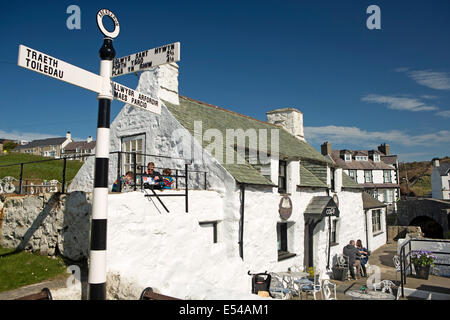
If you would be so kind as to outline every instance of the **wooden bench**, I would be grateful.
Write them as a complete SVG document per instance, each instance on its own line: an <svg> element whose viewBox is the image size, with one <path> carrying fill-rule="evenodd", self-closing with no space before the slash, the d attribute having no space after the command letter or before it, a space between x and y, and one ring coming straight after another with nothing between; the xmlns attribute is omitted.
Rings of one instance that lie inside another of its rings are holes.
<svg viewBox="0 0 450 320"><path fill-rule="evenodd" d="M14 299L15 300L52 300L52 296L50 291L48 288L44 288L38 293L32 294L18 298Z"/></svg>
<svg viewBox="0 0 450 320"><path fill-rule="evenodd" d="M139 300L183 300L174 297L168 296L153 292L153 289L150 287L148 287L144 289L141 295Z"/></svg>

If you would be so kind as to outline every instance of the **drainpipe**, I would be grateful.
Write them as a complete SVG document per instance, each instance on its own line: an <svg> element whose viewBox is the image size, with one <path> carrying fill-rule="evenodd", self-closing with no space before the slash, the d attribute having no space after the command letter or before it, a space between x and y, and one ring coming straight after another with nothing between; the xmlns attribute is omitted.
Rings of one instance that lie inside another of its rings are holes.
<svg viewBox="0 0 450 320"><path fill-rule="evenodd" d="M245 184L240 184L240 214L239 233L239 253L242 260L244 259L243 254L243 247L244 227L244 216L245 196Z"/></svg>
<svg viewBox="0 0 450 320"><path fill-rule="evenodd" d="M370 248L369 250L368 232L368 228L367 217L368 210L364 210L365 220L365 226L366 242L366 247L369 252Z"/></svg>
<svg viewBox="0 0 450 320"><path fill-rule="evenodd" d="M329 223L329 234L328 239L329 237L328 248L327 265L327 270L331 269L329 268L330 264L330 255L331 239L331 216L327 217L329 218L328 225Z"/></svg>

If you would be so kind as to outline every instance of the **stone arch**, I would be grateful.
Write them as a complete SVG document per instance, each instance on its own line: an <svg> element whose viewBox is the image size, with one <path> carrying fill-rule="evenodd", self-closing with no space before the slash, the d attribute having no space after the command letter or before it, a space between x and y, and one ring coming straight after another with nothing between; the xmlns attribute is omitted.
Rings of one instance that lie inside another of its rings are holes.
<svg viewBox="0 0 450 320"><path fill-rule="evenodd" d="M431 238L435 238L442 239L443 237L444 232L443 228L437 221L430 217L426 216L417 216L408 224L411 226L420 226L422 231L424 235L424 237Z"/></svg>

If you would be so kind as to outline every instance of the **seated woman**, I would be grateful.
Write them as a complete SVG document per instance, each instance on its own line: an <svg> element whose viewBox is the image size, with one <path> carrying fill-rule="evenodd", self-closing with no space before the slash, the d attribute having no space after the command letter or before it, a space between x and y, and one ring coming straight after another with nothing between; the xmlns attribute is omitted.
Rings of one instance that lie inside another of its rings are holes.
<svg viewBox="0 0 450 320"><path fill-rule="evenodd" d="M128 171L126 174L121 176L120 179L122 192L126 192L131 190L131 185L133 181L134 177L134 173L132 171ZM112 192L119 192L118 185L118 180L116 180L113 185L112 188Z"/></svg>
<svg viewBox="0 0 450 320"><path fill-rule="evenodd" d="M162 190L163 189L171 189L171 187L173 183L174 180L173 179L171 176L171 169L167 168L163 170L163 176L161 182L160 182Z"/></svg>

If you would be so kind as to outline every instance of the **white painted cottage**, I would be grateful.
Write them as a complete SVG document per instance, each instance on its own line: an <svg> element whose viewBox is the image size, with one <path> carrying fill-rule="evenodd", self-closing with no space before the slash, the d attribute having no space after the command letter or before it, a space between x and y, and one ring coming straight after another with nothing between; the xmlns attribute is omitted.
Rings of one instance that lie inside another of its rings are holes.
<svg viewBox="0 0 450 320"><path fill-rule="evenodd" d="M366 234L366 230L372 230L372 221L363 208L362 188L332 162L306 143L303 133L303 114L294 108L277 109L267 113L268 123L178 94L178 65L170 64L141 73L137 91L159 97L163 102L161 116L126 104L111 125L110 151L133 151L148 155L137 156L138 163L144 166L152 160L156 167L184 170L184 164L189 163L189 170L207 171L206 191L202 174L189 174L189 206L186 214L182 197L161 198L171 213L166 213L158 202L145 197L143 191L109 195L108 246L108 271L119 273L143 287L152 286L164 294L185 298L210 299L248 298L251 282L247 272L282 271L295 265L313 266L324 272L334 264L336 256L351 239L369 240L372 251L386 242L373 239L374 233ZM80 170L70 186L69 191L81 190L90 192L93 187L94 159L89 159ZM119 167L122 174L132 167L130 158L122 159L119 166L115 154L110 158L109 185L113 185ZM163 194L183 194L181 190L165 190ZM377 234L386 232L384 225ZM184 187L181 179L178 187ZM233 295L230 290L241 293ZM244 136L250 139L240 141ZM384 222L384 209L381 216Z"/></svg>
<svg viewBox="0 0 450 320"><path fill-rule="evenodd" d="M450 163L441 162L437 157L433 161L433 168L431 176L432 192L432 198L440 199L445 200L450 200Z"/></svg>

